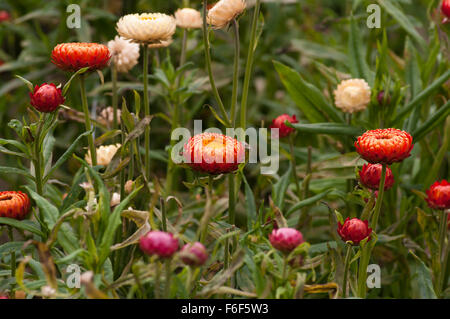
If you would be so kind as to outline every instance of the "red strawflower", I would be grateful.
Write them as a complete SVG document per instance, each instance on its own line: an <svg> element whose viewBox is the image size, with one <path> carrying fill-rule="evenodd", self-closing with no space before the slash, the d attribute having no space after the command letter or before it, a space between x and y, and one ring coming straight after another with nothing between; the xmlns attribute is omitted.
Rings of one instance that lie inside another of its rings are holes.
<svg viewBox="0 0 450 319"><path fill-rule="evenodd" d="M68 71L75 72L82 68L89 67L89 71L101 69L108 65L111 55L107 46L95 43L64 43L56 45L52 52L52 62L60 69Z"/></svg>
<svg viewBox="0 0 450 319"><path fill-rule="evenodd" d="M9 13L5 10L0 10L0 22L7 21L9 21L11 17Z"/></svg>
<svg viewBox="0 0 450 319"><path fill-rule="evenodd" d="M378 190L381 177L382 165L380 164L364 164L362 168L359 172L360 181L362 185L372 190ZM387 190L393 186L394 182L394 178L391 169L388 167L386 167L386 173L384 189Z"/></svg>
<svg viewBox="0 0 450 319"><path fill-rule="evenodd" d="M442 13L448 18L450 18L450 0L443 0L442 2L441 9Z"/></svg>
<svg viewBox="0 0 450 319"><path fill-rule="evenodd" d="M199 242L196 242L192 244L187 244L182 247L180 254L181 260L186 264L192 266L202 266L206 261L208 257L208 254L204 245Z"/></svg>
<svg viewBox="0 0 450 319"><path fill-rule="evenodd" d="M443 180L440 182L435 182L426 192L427 196L426 200L430 208L443 210L446 209L450 209L450 184L447 180Z"/></svg>
<svg viewBox="0 0 450 319"><path fill-rule="evenodd" d="M239 164L244 162L245 158L245 150L243 144L233 138L222 134L212 133L203 133L193 136L184 146L184 155L186 162L192 169L211 174L221 174L233 172L238 169Z"/></svg>
<svg viewBox="0 0 450 319"><path fill-rule="evenodd" d="M178 249L178 240L170 233L165 232L161 231L151 231L142 237L141 237L139 242L140 248L145 254L150 255L156 255L163 258L168 258L172 256Z"/></svg>
<svg viewBox="0 0 450 319"><path fill-rule="evenodd" d="M30 93L31 105L35 107L38 111L47 113L52 112L60 105L64 103L65 99L62 94L62 90L56 87L53 83L48 84L43 82L40 86L36 85L33 93Z"/></svg>
<svg viewBox="0 0 450 319"><path fill-rule="evenodd" d="M14 191L4 191L0 193L0 217L6 217L15 219L20 220L24 219L28 213L30 209L30 201L28 195L19 191L18 192Z"/></svg>
<svg viewBox="0 0 450 319"><path fill-rule="evenodd" d="M368 237L371 239L370 236L372 232L372 229L368 227L368 220L363 221L357 218L348 218L344 221L344 225L338 222L338 227L337 231L340 236L344 242L351 241L355 246L360 244L359 243L363 240Z"/></svg>
<svg viewBox="0 0 450 319"><path fill-rule="evenodd" d="M274 229L269 236L269 240L274 248L282 252L287 253L291 252L293 250L298 246L304 242L302 233L297 230L293 228L280 228L278 229Z"/></svg>
<svg viewBox="0 0 450 319"><path fill-rule="evenodd" d="M278 128L279 130L279 138L283 138L288 136L295 131L295 129L287 126L285 124L286 121L289 121L291 123L298 123L298 119L297 121L295 114L292 117L287 114L282 114L273 120L271 126L270 124L270 128Z"/></svg>
<svg viewBox="0 0 450 319"><path fill-rule="evenodd" d="M360 135L355 143L356 150L361 156L363 158L370 163L375 164L377 163L390 165L395 162L400 162L409 157L414 145L412 143L412 136L408 133L404 131L392 128L386 129L379 129L367 131L361 137Z"/></svg>

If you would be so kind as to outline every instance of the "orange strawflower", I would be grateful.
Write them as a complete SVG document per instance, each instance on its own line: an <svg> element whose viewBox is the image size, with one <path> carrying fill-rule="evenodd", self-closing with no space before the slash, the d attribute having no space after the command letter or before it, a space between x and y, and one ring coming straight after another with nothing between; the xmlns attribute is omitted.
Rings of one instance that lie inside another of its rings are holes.
<svg viewBox="0 0 450 319"><path fill-rule="evenodd" d="M52 52L52 62L60 69L68 71L75 72L82 68L89 67L89 71L99 70L107 66L111 56L110 52L107 46L95 43L63 43L57 45Z"/></svg>
<svg viewBox="0 0 450 319"><path fill-rule="evenodd" d="M0 217L6 217L15 219L20 220L24 219L28 213L30 209L30 202L29 198L26 194L19 191L18 192L14 191L4 191L0 193Z"/></svg>

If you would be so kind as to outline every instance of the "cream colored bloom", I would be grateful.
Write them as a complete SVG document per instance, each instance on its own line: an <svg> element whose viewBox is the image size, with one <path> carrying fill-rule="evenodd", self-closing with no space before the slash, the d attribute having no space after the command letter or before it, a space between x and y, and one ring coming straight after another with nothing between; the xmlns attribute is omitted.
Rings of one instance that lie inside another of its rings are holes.
<svg viewBox="0 0 450 319"><path fill-rule="evenodd" d="M114 111L113 107L109 106L108 106L101 111L97 119L97 121L106 126L109 128L113 127L114 117ZM121 110L117 108L117 123L120 124L121 114Z"/></svg>
<svg viewBox="0 0 450 319"><path fill-rule="evenodd" d="M352 79L348 80L342 81L334 92L336 106L344 112L351 113L360 111L365 110L370 101L371 95L371 89L366 81L362 79Z"/></svg>
<svg viewBox="0 0 450 319"><path fill-rule="evenodd" d="M137 63L140 55L139 50L139 45L136 43L134 43L129 40L119 36L116 36L114 39L108 42L108 48L111 54L111 59L115 66L117 71L122 73L126 73L134 67Z"/></svg>
<svg viewBox="0 0 450 319"><path fill-rule="evenodd" d="M150 49L154 49L168 47L173 42L173 38L168 38L170 39L160 41L159 43L153 43L148 45L148 46Z"/></svg>
<svg viewBox="0 0 450 319"><path fill-rule="evenodd" d="M125 187L125 192L128 194L132 192L133 190L134 182L132 180L128 180L125 184L124 187L125 185L124 189Z"/></svg>
<svg viewBox="0 0 450 319"><path fill-rule="evenodd" d="M112 207L116 206L120 204L121 198L120 194L116 192L114 192L111 197L110 204L111 208Z"/></svg>
<svg viewBox="0 0 450 319"><path fill-rule="evenodd" d="M200 28L201 28L203 23L202 18L200 12L194 9L190 8L181 8L183 9L178 9L174 14L177 26L181 28L189 29Z"/></svg>
<svg viewBox="0 0 450 319"><path fill-rule="evenodd" d="M97 164L107 166L110 162L116 153L117 151L121 146L120 144L112 144L114 145L100 146L100 147L96 149L97 159ZM91 156L90 152L89 150L85 157L86 162L91 165L92 165Z"/></svg>
<svg viewBox="0 0 450 319"><path fill-rule="evenodd" d="M136 43L153 43L168 40L175 33L176 27L175 19L171 16L159 13L145 13L141 14L131 14L121 17L117 23L116 28L119 35Z"/></svg>
<svg viewBox="0 0 450 319"><path fill-rule="evenodd" d="M233 19L244 11L246 7L246 3L245 0L220 0L208 11L207 22L214 27L219 29L224 27Z"/></svg>

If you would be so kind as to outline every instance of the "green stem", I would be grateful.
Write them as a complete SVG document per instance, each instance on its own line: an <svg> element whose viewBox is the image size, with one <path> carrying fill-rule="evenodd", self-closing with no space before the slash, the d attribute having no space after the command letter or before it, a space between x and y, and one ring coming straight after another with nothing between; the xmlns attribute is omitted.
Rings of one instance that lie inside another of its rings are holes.
<svg viewBox="0 0 450 319"><path fill-rule="evenodd" d="M282 279L283 285L286 280L288 264L287 259L288 259L288 255L285 254L283 260L283 266Z"/></svg>
<svg viewBox="0 0 450 319"><path fill-rule="evenodd" d="M211 87L213 94L217 102L224 121L227 127L231 127L231 123L222 101L219 93L216 86L212 71L210 47L209 36L207 26L207 0L203 0L203 39L205 56L205 60Z"/></svg>
<svg viewBox="0 0 450 319"><path fill-rule="evenodd" d="M294 143L292 135L290 135L289 138L290 156L291 161L292 165L292 171L294 179L296 186L297 195L300 201L302 199L302 195L299 181L296 168L296 163L294 149Z"/></svg>
<svg viewBox="0 0 450 319"><path fill-rule="evenodd" d="M11 273L11 277L14 278L15 278L16 268L16 258L15 251L12 250L10 256ZM13 230L11 226L8 226L8 234L10 242L13 242L14 240L13 234Z"/></svg>
<svg viewBox="0 0 450 319"><path fill-rule="evenodd" d="M161 197L160 202L162 218L162 228L164 232L167 232L167 224L166 209L164 201L163 197L162 199Z"/></svg>
<svg viewBox="0 0 450 319"><path fill-rule="evenodd" d="M229 174L228 178L229 190L229 210L228 208L229 216L229 224L231 225L235 225L235 183L234 176L233 174Z"/></svg>
<svg viewBox="0 0 450 319"><path fill-rule="evenodd" d="M231 103L231 110L230 114L232 127L235 127L236 117L236 111L238 95L239 79L239 67L240 49L239 26L238 22L234 18L232 21L234 34L235 44L234 68L233 77L233 83Z"/></svg>
<svg viewBox="0 0 450 319"><path fill-rule="evenodd" d="M41 134L43 126L45 121L45 116L41 115L39 121L35 139L34 144L34 149L35 153L34 155L35 159L34 163L35 175L36 190L39 195L43 196L42 170L41 165L42 167L42 163L41 140Z"/></svg>
<svg viewBox="0 0 450 319"><path fill-rule="evenodd" d="M115 65L113 62L112 69L112 98L113 116L113 128L116 129L118 128L118 120L117 116L118 102L117 82L117 70Z"/></svg>
<svg viewBox="0 0 450 319"><path fill-rule="evenodd" d="M205 244L206 236L207 236L209 220L210 220L212 214L211 209L212 211L212 194L213 180L213 176L209 174L208 179L208 185L205 187L206 197L205 213L200 222L200 242L204 244Z"/></svg>
<svg viewBox="0 0 450 319"><path fill-rule="evenodd" d="M439 233L439 254L440 268L440 272L438 277L437 288L437 293L438 297L442 297L442 293L444 285L444 279L446 271L446 255L445 242L447 231L447 213L445 210L441 210Z"/></svg>
<svg viewBox="0 0 450 319"><path fill-rule="evenodd" d="M372 215L371 225L370 225L372 229L376 232L377 225L381 208L384 194L384 189L386 174L387 165L386 164L382 164L382 169L379 186L378 193L378 198L376 199L376 203L373 216Z"/></svg>
<svg viewBox="0 0 450 319"><path fill-rule="evenodd" d="M171 259L170 258L165 261L166 278L164 296L165 299L169 299L170 295L171 277L171 266L170 268L171 263Z"/></svg>
<svg viewBox="0 0 450 319"><path fill-rule="evenodd" d="M79 78L80 80L80 86L81 94L82 106L84 114L85 120L85 124L86 132L91 131L92 127L89 110L88 108L88 104L85 87L85 74L81 74ZM90 151L92 167L97 165L97 158L96 149L94 143L93 135L92 134L88 134L87 139L88 137L88 142Z"/></svg>
<svg viewBox="0 0 450 319"><path fill-rule="evenodd" d="M160 263L158 260L155 264L156 269L155 278L155 286L154 290L155 294L155 299L159 299L160 297L160 278L161 274L160 267Z"/></svg>
<svg viewBox="0 0 450 319"><path fill-rule="evenodd" d="M240 117L240 125L243 130L247 129L246 128L246 118L249 89L253 64L257 32L258 22L260 7L260 0L256 0L256 2L252 21L251 34L246 65L244 80L241 102Z"/></svg>
<svg viewBox="0 0 450 319"><path fill-rule="evenodd" d="M187 29L183 29L183 34L181 50L180 59L180 67L184 65L186 62L187 43L188 35L188 31Z"/></svg>
<svg viewBox="0 0 450 319"><path fill-rule="evenodd" d="M343 298L346 298L347 296L347 282L348 272L350 264L350 259L352 247L350 244L347 244L347 249L344 264L344 270L343 287L342 285L343 293Z"/></svg>
<svg viewBox="0 0 450 319"><path fill-rule="evenodd" d="M148 45L144 44L143 47L143 91L144 115L149 117L150 113L150 109L148 93L148 65L149 61L148 52ZM148 124L145 128L145 158L144 162L147 181L150 181L150 127Z"/></svg>

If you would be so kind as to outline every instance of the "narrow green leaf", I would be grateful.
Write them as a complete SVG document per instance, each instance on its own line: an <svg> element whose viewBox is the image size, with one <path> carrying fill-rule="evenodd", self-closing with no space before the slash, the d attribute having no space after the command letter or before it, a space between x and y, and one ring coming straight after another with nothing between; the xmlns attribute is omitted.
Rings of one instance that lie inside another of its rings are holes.
<svg viewBox="0 0 450 319"><path fill-rule="evenodd" d="M25 188L30 195L34 200L43 214L44 218L44 220L48 228L48 229L52 229L54 226L59 216L59 212L57 208L46 199L35 192L29 187L25 185Z"/></svg>
<svg viewBox="0 0 450 319"><path fill-rule="evenodd" d="M4 217L0 217L0 224L7 225L11 226L15 228L25 230L23 231L28 231L39 236L44 237L44 235L42 231L35 227L23 221L21 221L14 219Z"/></svg>
<svg viewBox="0 0 450 319"><path fill-rule="evenodd" d="M292 127L301 132L307 133L320 134L341 135L360 136L364 131L364 129L347 125L348 124L334 123L324 123L308 124L290 123L286 121L285 125Z"/></svg>

